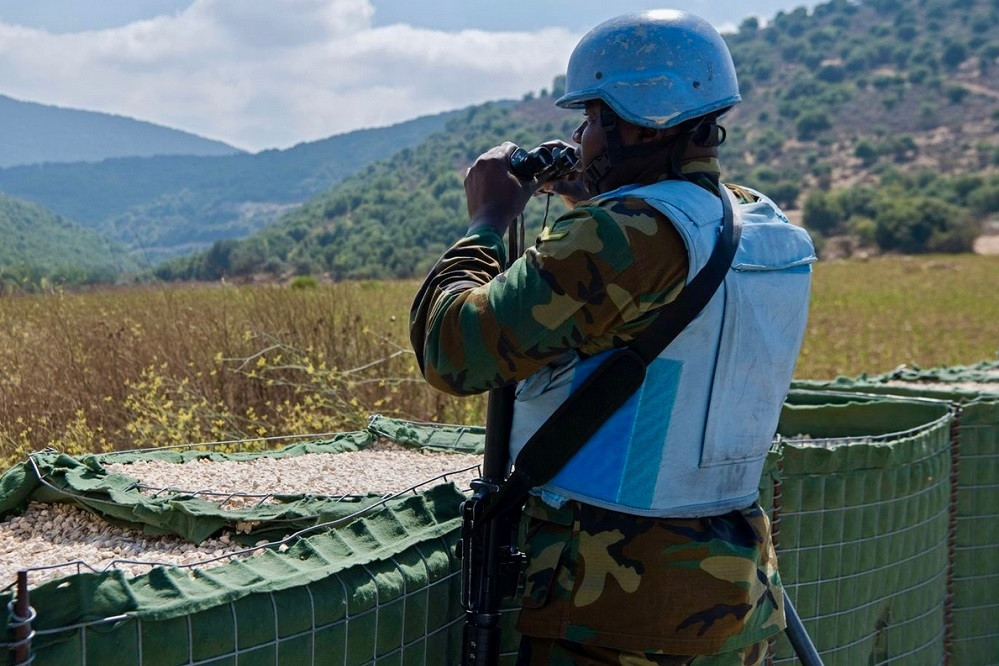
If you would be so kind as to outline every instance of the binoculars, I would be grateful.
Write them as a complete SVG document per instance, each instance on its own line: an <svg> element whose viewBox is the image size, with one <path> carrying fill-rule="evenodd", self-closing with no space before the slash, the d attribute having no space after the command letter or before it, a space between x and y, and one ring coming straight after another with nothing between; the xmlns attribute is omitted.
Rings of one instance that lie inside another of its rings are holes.
<svg viewBox="0 0 999 666"><path fill-rule="evenodd" d="M577 149L570 147L560 147L550 148L543 146L539 146L529 151L520 147L511 154L509 160L511 172L519 178L526 180L537 178L539 182L558 179L576 170L579 159Z"/></svg>

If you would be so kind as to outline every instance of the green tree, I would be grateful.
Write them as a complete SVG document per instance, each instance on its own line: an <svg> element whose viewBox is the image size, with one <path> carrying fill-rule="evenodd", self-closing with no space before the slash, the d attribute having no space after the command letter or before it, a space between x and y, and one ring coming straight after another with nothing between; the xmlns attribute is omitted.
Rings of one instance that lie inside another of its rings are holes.
<svg viewBox="0 0 999 666"><path fill-rule="evenodd" d="M861 139L855 144L854 154L862 163L866 168L872 165L879 159L879 152L872 142L866 139Z"/></svg>
<svg viewBox="0 0 999 666"><path fill-rule="evenodd" d="M941 59L944 66L950 69L955 69L966 60L968 55L966 47L960 43L951 42L945 46Z"/></svg>
<svg viewBox="0 0 999 666"><path fill-rule="evenodd" d="M907 253L944 252L962 252L970 250L977 230L965 211L936 198L899 196L898 192L893 190L882 197L875 220L875 239L882 250L895 250Z"/></svg>
<svg viewBox="0 0 999 666"><path fill-rule="evenodd" d="M836 196L822 191L811 193L806 199L803 209L802 220L804 226L823 236L829 236L841 232L844 219L844 212Z"/></svg>
<svg viewBox="0 0 999 666"><path fill-rule="evenodd" d="M828 113L822 110L810 110L801 114L796 123L796 127L797 135L800 140L813 140L821 132L831 128L832 124Z"/></svg>

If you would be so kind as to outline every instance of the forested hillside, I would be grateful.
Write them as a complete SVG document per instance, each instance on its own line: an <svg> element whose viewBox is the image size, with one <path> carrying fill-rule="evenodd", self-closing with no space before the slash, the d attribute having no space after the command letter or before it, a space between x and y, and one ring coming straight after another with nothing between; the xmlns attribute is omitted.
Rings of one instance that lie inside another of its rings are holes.
<svg viewBox="0 0 999 666"><path fill-rule="evenodd" d="M390 159L367 167L341 184L283 216L279 222L247 240L218 242L208 253L169 262L155 272L163 279L216 279L224 275L248 275L259 272L280 275L289 272L300 274L328 273L335 279L403 277L422 273L465 227L466 219L462 171L486 148L508 139L522 145L534 145L547 138L568 135L579 113L550 110L552 100L545 98L514 106L488 104L469 109L448 123L447 130L433 136L418 147L405 149ZM530 208L534 218L540 213L538 204Z"/></svg>
<svg viewBox="0 0 999 666"><path fill-rule="evenodd" d="M43 164L0 169L0 192L36 202L127 247L147 267L166 258L203 250L219 239L244 238L266 226L287 208L301 203L373 161L390 156L406 146L412 146L440 128L453 113L444 113L404 122L390 127L356 131L286 149L215 157L173 156L110 159L94 163Z"/></svg>
<svg viewBox="0 0 999 666"><path fill-rule="evenodd" d="M999 10L993 0L833 0L813 8L780 13L763 27L755 17L744 20L736 33L726 36L738 68L744 103L728 116L729 141L721 148L726 179L766 190L811 230L819 245L835 244L872 251L967 251L987 218L999 210L999 145L996 140L999 125ZM552 88L511 107L487 105L468 110L450 121L445 132L368 168L283 216L277 223L247 240L217 242L210 252L164 264L156 273L164 279L216 279L221 276L324 274L333 279L407 277L423 273L445 247L461 234L466 224L461 174L478 153L505 139L528 146L553 137L566 138L579 119L577 112L558 111L552 104L562 82L558 78ZM536 224L541 212L535 205L528 215Z"/></svg>
<svg viewBox="0 0 999 666"><path fill-rule="evenodd" d="M94 232L81 227L36 204L0 195L0 267L0 294L22 289L27 285L31 288L60 283L86 284L114 281L122 272L134 272L137 266L125 250Z"/></svg>
<svg viewBox="0 0 999 666"><path fill-rule="evenodd" d="M230 155L241 152L232 146L175 129L116 115L53 106L17 100L0 94L0 167L44 163L90 161L98 161L114 157L168 155Z"/></svg>

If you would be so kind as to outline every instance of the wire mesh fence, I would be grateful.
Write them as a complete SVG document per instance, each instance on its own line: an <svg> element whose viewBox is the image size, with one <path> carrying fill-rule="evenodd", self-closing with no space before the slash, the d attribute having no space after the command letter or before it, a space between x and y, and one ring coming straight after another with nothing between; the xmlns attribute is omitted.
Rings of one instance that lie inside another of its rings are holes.
<svg viewBox="0 0 999 666"><path fill-rule="evenodd" d="M996 400L964 405L956 422L953 400L843 391L792 392L761 490L761 504L773 511L782 578L825 664L990 664L998 653L994 586L999 583L996 561L996 522L995 496L999 488ZM219 561L213 568L158 566L133 579L114 569L93 572L77 568L69 575L23 592L31 603L18 609L21 592L8 585L0 597L8 612L0 625L0 651L10 664L140 664L144 666L183 664L457 664L463 617L458 591L458 562L454 554L462 494L442 477L350 512L316 530L294 531L244 559ZM417 448L481 453L481 429L374 419L370 431ZM516 653L515 606L503 611L503 664L512 664ZM198 498L203 488L156 489L176 504ZM789 644L780 636L770 661L778 664L795 662Z"/></svg>

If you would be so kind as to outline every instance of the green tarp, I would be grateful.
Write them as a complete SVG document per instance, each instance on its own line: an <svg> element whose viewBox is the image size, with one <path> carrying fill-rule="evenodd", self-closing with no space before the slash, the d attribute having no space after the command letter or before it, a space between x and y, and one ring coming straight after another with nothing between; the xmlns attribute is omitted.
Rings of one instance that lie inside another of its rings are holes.
<svg viewBox="0 0 999 666"><path fill-rule="evenodd" d="M296 495L275 495L276 502L238 509L223 509L218 504L194 496L173 494L153 496L142 493L136 486L138 480L129 476L108 473L103 465L148 460L181 463L197 460L245 461L263 457L299 456L308 453L332 454L360 450L375 440L370 432L343 433L329 440L295 444L276 451L252 453L227 453L208 451L159 450L74 457L55 453L35 453L29 462L19 464L0 477L0 518L23 509L27 501L71 503L94 512L109 521L136 527L149 534L174 534L197 544L226 526L233 527L238 522L254 524L253 534L239 537L253 543L265 538L277 537L299 529L344 518L380 500L382 495L372 494L362 497L333 498Z"/></svg>
<svg viewBox="0 0 999 666"><path fill-rule="evenodd" d="M367 516L337 530L328 530L296 540L285 552L269 550L207 569L157 568L147 574L128 579L119 571L76 575L47 583L31 591L31 604L39 613L32 627L37 633L33 646L36 662L64 666L76 664L158 664L189 663L180 657L192 650L203 651L202 658L230 655L236 644L261 647L261 654L273 655L290 626L323 631L303 643L335 639L346 631L349 618L370 618L357 624L380 623L379 627L350 626L349 631L369 636L350 648L366 658L343 663L365 663L375 654L400 649L406 637L424 639L429 630L446 630L460 611L453 599L452 581L441 591L432 583L447 578L455 569L452 552L463 495L450 484L395 500ZM192 618L197 618L198 633L213 639L206 646L189 633ZM284 663L312 663L296 652L295 658ZM292 601L301 596L313 597L306 605ZM94 623L85 630L74 628L78 623ZM9 603L10 593L0 596L0 603ZM275 606L284 600L289 604L284 610ZM101 623L101 619L117 617L116 621ZM241 623L236 620L240 613L247 614ZM372 647L376 638L386 644Z"/></svg>

